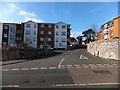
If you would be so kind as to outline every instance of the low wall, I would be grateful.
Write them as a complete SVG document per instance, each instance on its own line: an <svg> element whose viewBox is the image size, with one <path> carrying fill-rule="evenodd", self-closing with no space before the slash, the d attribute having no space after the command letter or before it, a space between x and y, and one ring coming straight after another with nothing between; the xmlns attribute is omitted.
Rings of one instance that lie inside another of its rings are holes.
<svg viewBox="0 0 120 90"><path fill-rule="evenodd" d="M104 41L98 41L92 42L87 45L87 51L93 55L96 56L101 57L107 59L109 59L120 60L120 39L112 39L114 40L106 41L108 40Z"/></svg>
<svg viewBox="0 0 120 90"><path fill-rule="evenodd" d="M24 49L25 57L27 59L37 58L38 56L38 58L41 57L48 55L53 53L53 50L49 49L46 50L42 49ZM3 49L2 52L2 58L3 62L5 60L15 60L20 58L21 57L20 54L20 49Z"/></svg>

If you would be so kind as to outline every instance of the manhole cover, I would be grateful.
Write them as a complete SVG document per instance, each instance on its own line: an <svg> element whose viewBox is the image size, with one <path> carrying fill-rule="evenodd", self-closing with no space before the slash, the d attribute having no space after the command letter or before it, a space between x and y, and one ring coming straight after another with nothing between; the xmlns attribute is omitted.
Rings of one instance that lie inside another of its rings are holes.
<svg viewBox="0 0 120 90"><path fill-rule="evenodd" d="M107 70L94 70L92 71L96 74L113 74L109 71Z"/></svg>

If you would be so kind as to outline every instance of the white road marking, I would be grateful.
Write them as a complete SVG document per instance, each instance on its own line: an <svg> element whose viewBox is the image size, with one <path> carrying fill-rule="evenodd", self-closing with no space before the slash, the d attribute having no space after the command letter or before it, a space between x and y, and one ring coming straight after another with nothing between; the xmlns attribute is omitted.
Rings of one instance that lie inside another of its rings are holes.
<svg viewBox="0 0 120 90"><path fill-rule="evenodd" d="M12 71L16 71L20 69L11 69Z"/></svg>
<svg viewBox="0 0 120 90"><path fill-rule="evenodd" d="M89 64L89 66L95 66L95 64Z"/></svg>
<svg viewBox="0 0 120 90"><path fill-rule="evenodd" d="M49 67L49 69L56 69L56 67Z"/></svg>
<svg viewBox="0 0 120 90"><path fill-rule="evenodd" d="M42 69L48 69L45 67L43 68L39 68Z"/></svg>
<svg viewBox="0 0 120 90"><path fill-rule="evenodd" d="M69 66L73 66L71 65L65 65L69 67Z"/></svg>
<svg viewBox="0 0 120 90"><path fill-rule="evenodd" d="M1 87L16 87L16 88L20 86L18 85L6 85L4 86L0 86Z"/></svg>
<svg viewBox="0 0 120 90"><path fill-rule="evenodd" d="M80 59L89 59L83 55L80 55Z"/></svg>
<svg viewBox="0 0 120 90"><path fill-rule="evenodd" d="M30 68L23 68L20 70L28 70Z"/></svg>
<svg viewBox="0 0 120 90"><path fill-rule="evenodd" d="M65 59L62 59L58 66L59 69L62 63Z"/></svg>
<svg viewBox="0 0 120 90"><path fill-rule="evenodd" d="M40 68L38 68L31 68L31 70L36 70Z"/></svg>
<svg viewBox="0 0 120 90"><path fill-rule="evenodd" d="M65 67L65 65L61 65L61 67Z"/></svg>
<svg viewBox="0 0 120 90"><path fill-rule="evenodd" d="M86 84L62 84L52 85L57 87L68 86L89 86L102 85L116 85L120 84L120 83L90 83Z"/></svg>
<svg viewBox="0 0 120 90"><path fill-rule="evenodd" d="M81 65L77 64L73 66L79 67Z"/></svg>
<svg viewBox="0 0 120 90"><path fill-rule="evenodd" d="M97 67L106 67L103 65L99 66Z"/></svg>
<svg viewBox="0 0 120 90"><path fill-rule="evenodd" d="M4 69L1 71L9 71L9 69Z"/></svg>

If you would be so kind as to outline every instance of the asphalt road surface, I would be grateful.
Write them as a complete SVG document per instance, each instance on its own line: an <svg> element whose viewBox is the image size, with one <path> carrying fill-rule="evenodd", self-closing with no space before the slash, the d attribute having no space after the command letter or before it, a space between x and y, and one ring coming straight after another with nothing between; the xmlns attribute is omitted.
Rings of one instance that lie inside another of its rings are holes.
<svg viewBox="0 0 120 90"><path fill-rule="evenodd" d="M27 60L29 61L19 63L2 66L2 76L3 74L2 81L3 85L1 86L0 87L11 88L64 88L62 87L67 88L118 88L119 83L118 79L119 81L118 75L119 75L118 71L119 65L117 61L113 60L109 60L96 57L93 56L86 52L86 49L78 49L74 50L70 50L66 51L67 50L60 50L55 52L60 52L60 54L53 57L40 59L34 60Z"/></svg>

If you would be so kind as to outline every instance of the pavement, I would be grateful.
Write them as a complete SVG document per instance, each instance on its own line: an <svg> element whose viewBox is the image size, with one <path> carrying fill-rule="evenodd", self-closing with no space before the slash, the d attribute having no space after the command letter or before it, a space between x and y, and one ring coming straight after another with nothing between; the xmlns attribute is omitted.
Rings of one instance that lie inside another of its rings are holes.
<svg viewBox="0 0 120 90"><path fill-rule="evenodd" d="M119 66L118 61L106 59L104 59L93 56L85 51L87 50L85 49L78 49L74 50L61 51L63 50L57 51L62 53L53 57L46 58L33 60L28 60L30 61L18 63L8 64L2 66L3 84L1 87L10 88L54 88L98 88L118 88L119 82L119 77L118 79L119 74L118 69L120 65Z"/></svg>

